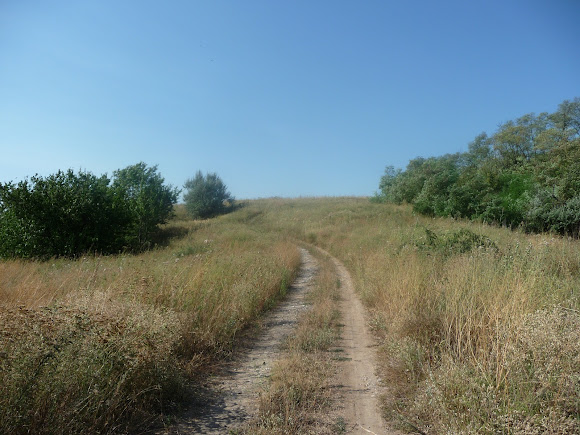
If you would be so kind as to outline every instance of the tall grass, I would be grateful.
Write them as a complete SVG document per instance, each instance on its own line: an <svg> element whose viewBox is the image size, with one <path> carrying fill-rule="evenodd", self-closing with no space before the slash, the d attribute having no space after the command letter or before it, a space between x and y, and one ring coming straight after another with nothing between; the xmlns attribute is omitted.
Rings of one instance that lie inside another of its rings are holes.
<svg viewBox="0 0 580 435"><path fill-rule="evenodd" d="M22 433L36 430L41 432L63 412L70 424L60 423L45 433L79 432L83 427L110 433L173 406L184 395L182 378L206 371L210 360L228 353L237 335L280 296L300 263L294 240L303 240L320 246L339 258L351 272L358 293L372 314L372 325L381 341L381 372L392 394L385 398L385 414L408 428L409 424L429 433L580 433L580 242L548 235L530 235L475 223L415 216L409 207L370 203L361 198L313 198L250 201L245 208L207 223L176 219L165 230L178 236L168 246L137 256L89 257L75 261L54 260L43 263L0 262L0 378L0 431ZM277 410L276 387L265 409ZM79 378L80 393L73 392L72 380Z"/></svg>
<svg viewBox="0 0 580 435"><path fill-rule="evenodd" d="M255 321L262 311L271 307L284 293L299 265L300 259L297 247L278 234L261 232L247 224L248 213L242 210L237 214L205 222L177 220L164 229L167 233L184 235L170 242L169 246L136 256L123 255L108 257L88 256L75 261L55 260L44 262L4 261L0 266L0 433L57 433L116 432L150 423L159 413L171 410L186 397L186 379L191 380L210 368L212 362L228 354L238 334Z"/></svg>
<svg viewBox="0 0 580 435"><path fill-rule="evenodd" d="M270 224L324 248L342 260L350 270L361 298L373 314L373 326L382 340L382 373L393 394L385 400L386 416L399 420L403 428L420 427L425 433L580 433L580 302L580 245L579 241L544 235L530 235L475 223L415 216L408 207L367 203L364 199L329 198L269 203Z"/></svg>

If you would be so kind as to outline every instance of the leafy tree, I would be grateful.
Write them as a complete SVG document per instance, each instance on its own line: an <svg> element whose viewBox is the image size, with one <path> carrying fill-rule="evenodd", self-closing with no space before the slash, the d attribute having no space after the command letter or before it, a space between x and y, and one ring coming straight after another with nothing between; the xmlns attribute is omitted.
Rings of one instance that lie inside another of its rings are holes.
<svg viewBox="0 0 580 435"><path fill-rule="evenodd" d="M566 133L569 140L580 137L580 98L576 97L572 101L566 100L561 103L557 111L549 117L556 129Z"/></svg>
<svg viewBox="0 0 580 435"><path fill-rule="evenodd" d="M532 113L519 117L516 121L509 121L500 126L499 130L493 137L494 147L503 161L506 167L517 166L529 161L538 152L537 139L546 128L548 120L548 114L544 113L537 116Z"/></svg>
<svg viewBox="0 0 580 435"><path fill-rule="evenodd" d="M116 240L116 231L122 223L117 214L107 212L112 209L113 198L108 187L109 179L105 176L97 177L87 172L75 174L71 169L44 178L37 175L16 185L9 183L0 185L0 257L29 257L72 256L89 251L111 251L120 247Z"/></svg>
<svg viewBox="0 0 580 435"><path fill-rule="evenodd" d="M481 132L473 141L468 144L468 151L465 156L466 166L473 168L478 168L491 158L493 154L492 141L485 132Z"/></svg>
<svg viewBox="0 0 580 435"><path fill-rule="evenodd" d="M74 257L88 252L113 253L128 249L139 249L150 243L152 233L158 224L164 222L170 215L178 194L177 190L163 185L163 179L156 173L156 167L149 168L141 163L116 172L113 185L106 175L98 177L88 172L61 171L47 177L35 176L16 184L12 183L0 184L0 257L47 258L55 256Z"/></svg>
<svg viewBox="0 0 580 435"><path fill-rule="evenodd" d="M427 160L422 157L417 157L409 162L405 171L400 170L390 166L385 169L385 175L382 177L380 186L382 193L382 197L391 202L398 204L405 202L411 204L420 193L427 178Z"/></svg>
<svg viewBox="0 0 580 435"><path fill-rule="evenodd" d="M173 206L176 202L180 191L170 185L164 185L164 179L157 171L157 164L149 168L145 163L141 162L114 172L114 180L112 186L115 199L115 208L127 218L129 227L126 236L126 243L130 246L141 249L150 243L152 234L159 224L164 224L173 213Z"/></svg>
<svg viewBox="0 0 580 435"><path fill-rule="evenodd" d="M580 98L575 98L572 102L565 100L559 107L558 111L550 116L553 125L545 131L541 139L541 146L545 152L539 157L536 172L538 180L551 191L555 198L560 201L566 201L580 193Z"/></svg>
<svg viewBox="0 0 580 435"><path fill-rule="evenodd" d="M381 178L379 185L379 192L374 201L388 201L393 202L400 203L396 194L396 189L397 181L400 179L401 169L395 167L391 165L386 167L384 174Z"/></svg>
<svg viewBox="0 0 580 435"><path fill-rule="evenodd" d="M194 178L186 180L184 187L187 190L184 196L185 204L187 210L193 218L210 218L228 212L232 207L234 202L234 198L228 191L226 186L221 179L216 173L209 173L204 176L201 171L198 171Z"/></svg>
<svg viewBox="0 0 580 435"><path fill-rule="evenodd" d="M425 159L421 157L411 160L404 172L388 166L379 184L381 193L373 199L399 203L406 202L413 205L414 211L433 216L455 216L494 222L512 227L522 225L529 231L553 231L562 234L580 235L580 98L561 102L556 113L529 114L502 124L491 137L484 133L479 135L469 144L467 153Z"/></svg>
<svg viewBox="0 0 580 435"><path fill-rule="evenodd" d="M452 216L468 218L473 217L480 217L485 209L484 205L485 199L490 193L490 186L483 173L472 168L465 168L459 175L455 184L449 187L449 192L448 207Z"/></svg>
<svg viewBox="0 0 580 435"><path fill-rule="evenodd" d="M429 215L448 216L453 214L453 210L449 206L449 191L456 182L459 175L458 167L460 158L459 154L449 155L436 158L431 158L425 161L422 168L425 180L420 193L416 197L413 204L414 210L420 213Z"/></svg>

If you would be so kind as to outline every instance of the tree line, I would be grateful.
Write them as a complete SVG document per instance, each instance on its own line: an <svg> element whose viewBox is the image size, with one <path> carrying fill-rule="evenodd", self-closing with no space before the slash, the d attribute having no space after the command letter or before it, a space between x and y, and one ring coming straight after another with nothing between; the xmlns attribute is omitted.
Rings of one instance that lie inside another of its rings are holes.
<svg viewBox="0 0 580 435"><path fill-rule="evenodd" d="M37 175L17 183L0 183L0 258L27 258L74 257L88 253L105 254L142 251L152 246L154 235L159 231L159 225L165 223L172 215L180 190L165 183L156 166L149 166L142 162L113 172L113 177L97 176L85 171L59 171L55 174L44 177ZM228 207L232 207L234 200L217 174L198 174L186 182L186 206L193 218L208 218L228 211Z"/></svg>
<svg viewBox="0 0 580 435"><path fill-rule="evenodd" d="M520 227L531 232L549 231L564 235L579 236L580 228L580 97L563 101L554 113L527 114L513 120L501 124L493 135L482 132L469 144L467 152L427 158L418 157L410 161L404 171L388 165L380 181L379 192L372 199L400 204L405 202L411 204L416 212L432 216L444 216L473 219L513 227Z"/></svg>

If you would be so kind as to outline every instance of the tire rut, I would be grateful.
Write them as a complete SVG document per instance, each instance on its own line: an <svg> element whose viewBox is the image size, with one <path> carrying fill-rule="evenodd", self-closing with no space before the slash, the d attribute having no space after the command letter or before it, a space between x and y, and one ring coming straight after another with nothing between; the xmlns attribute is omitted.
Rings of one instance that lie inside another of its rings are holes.
<svg viewBox="0 0 580 435"><path fill-rule="evenodd" d="M207 388L207 393L195 407L173 425L156 434L223 434L232 433L245 422L257 415L260 387L269 377L272 366L279 356L282 344L297 326L300 316L310 307L304 299L312 287L319 267L316 259L305 248L300 248L302 262L298 276L288 290L286 299L265 317L263 331L231 362L218 374L211 379ZM341 336L335 350L342 353L337 363L338 372L334 381L339 407L338 413L344 422L344 434L400 434L401 432L389 430L382 417L379 405L379 396L384 392L375 373L376 342L367 325L366 312L355 291L349 272L341 262L325 250L312 246L332 261L341 285L341 299L339 305L342 325Z"/></svg>
<svg viewBox="0 0 580 435"><path fill-rule="evenodd" d="M263 330L248 348L244 349L232 362L228 363L224 370L210 380L207 397L187 415L180 418L178 423L157 433L162 434L222 434L231 432L258 412L259 386L268 379L273 364L279 355L282 343L296 327L300 316L308 309L305 299L311 288L318 269L318 261L305 249L301 248L301 266L297 277L287 291L287 298L265 317Z"/></svg>
<svg viewBox="0 0 580 435"><path fill-rule="evenodd" d="M347 434L368 434L383 435L388 434L395 435L401 432L390 430L386 425L380 409L379 398L384 392L379 380L375 373L376 350L377 344L368 327L366 311L356 293L349 272L341 262L323 249L317 248L319 252L329 257L335 266L341 287L341 294L342 298L339 304L342 326L341 337L336 349L341 351L339 366L338 381L343 413Z"/></svg>

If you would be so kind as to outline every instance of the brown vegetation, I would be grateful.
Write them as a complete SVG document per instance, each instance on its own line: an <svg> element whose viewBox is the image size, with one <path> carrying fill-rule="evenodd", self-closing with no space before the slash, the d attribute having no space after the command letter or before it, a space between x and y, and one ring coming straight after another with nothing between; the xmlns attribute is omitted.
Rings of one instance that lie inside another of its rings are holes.
<svg viewBox="0 0 580 435"><path fill-rule="evenodd" d="M187 227L187 235L171 242L168 248L155 250L136 256L86 257L76 261L58 260L43 262L5 261L0 264L0 433L70 433L91 431L114 432L149 421L161 412L169 411L185 397L185 379L193 379L209 367L209 363L229 353L236 336L282 295L299 265L299 255L294 245L275 234L265 234L245 224L243 212L237 216L210 222L174 221L166 230L171 232L171 226Z"/></svg>
<svg viewBox="0 0 580 435"><path fill-rule="evenodd" d="M449 219L434 219L415 216L407 206L369 204L365 199L312 199L278 204L278 225L285 226L327 250L344 262L351 273L360 296L373 315L374 327L382 342L381 368L384 380L393 393L384 403L387 419L398 420L402 428L418 428L427 433L455 432L460 433L574 433L580 431L580 348L578 344L580 321L578 284L580 280L580 246L578 241L549 235L529 235L500 228ZM303 222L302 228L296 228L296 222Z"/></svg>
<svg viewBox="0 0 580 435"><path fill-rule="evenodd" d="M370 203L364 198L319 198L315 199L253 201L241 210L211 221L197 222L176 219L165 229L177 234L187 227L187 234L156 250L136 256L88 257L74 261L0 262L0 432L24 433L28 431L62 433L86 431L115 432L172 408L185 395L183 380L207 370L209 361L228 353L237 335L280 296L297 268L300 259L293 240L304 240L327 250L347 265L362 300L372 314L372 325L381 342L381 373L392 394L384 402L385 415L405 428L416 427L427 433L580 433L580 307L578 291L580 278L580 246L578 241L544 234L535 236L469 222L416 217L409 207ZM259 430L299 431L309 427L308 415L324 412L329 392L323 380L328 374L327 353L317 351L332 342L333 332L320 326L334 322L331 296L327 308L308 321L291 344L262 399L262 411L256 426Z"/></svg>

